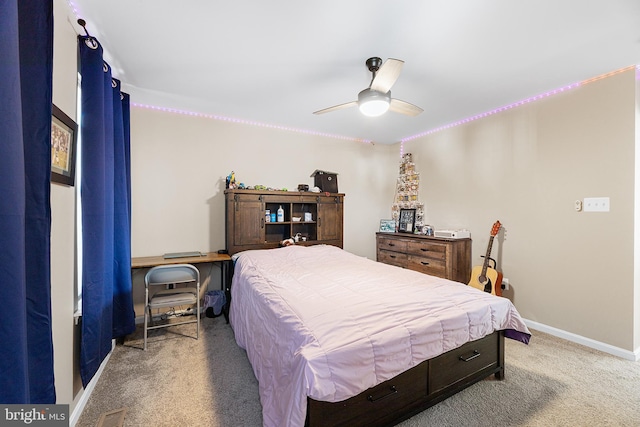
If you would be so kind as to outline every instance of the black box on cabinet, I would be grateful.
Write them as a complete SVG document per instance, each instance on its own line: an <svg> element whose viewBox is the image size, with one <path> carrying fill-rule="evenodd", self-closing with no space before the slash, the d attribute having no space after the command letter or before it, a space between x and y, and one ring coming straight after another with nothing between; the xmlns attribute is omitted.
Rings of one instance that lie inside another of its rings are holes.
<svg viewBox="0 0 640 427"><path fill-rule="evenodd" d="M322 192L338 193L337 173L328 172L319 170L315 170L311 175L314 179L314 186L319 187Z"/></svg>

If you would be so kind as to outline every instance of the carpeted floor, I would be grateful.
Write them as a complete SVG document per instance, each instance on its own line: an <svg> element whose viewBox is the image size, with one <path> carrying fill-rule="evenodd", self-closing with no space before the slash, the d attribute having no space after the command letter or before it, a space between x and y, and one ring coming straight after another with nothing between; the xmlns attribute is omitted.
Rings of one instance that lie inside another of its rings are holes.
<svg viewBox="0 0 640 427"><path fill-rule="evenodd" d="M232 330L222 317L203 318L200 340L194 340L195 330L193 324L153 331L147 351L142 351L142 334L138 332L116 347L76 427L96 427L101 414L127 407L124 426L262 426L262 421L257 382L244 352L236 345ZM506 380L500 381L490 378L477 384L400 424L404 427L443 426L528 426L532 427L565 426L640 426L640 363L628 361L574 344L533 330L534 335L529 346L506 339Z"/></svg>
<svg viewBox="0 0 640 427"><path fill-rule="evenodd" d="M101 414L111 410L127 407L124 426L260 426L262 421L257 382L243 350L236 345L231 328L225 322L223 317L211 318L202 317L200 340L195 340L195 325L183 325L172 328L150 331L147 351L143 351L142 334L140 330L126 339L124 344L117 345L78 422L75 427L89 426L95 427Z"/></svg>

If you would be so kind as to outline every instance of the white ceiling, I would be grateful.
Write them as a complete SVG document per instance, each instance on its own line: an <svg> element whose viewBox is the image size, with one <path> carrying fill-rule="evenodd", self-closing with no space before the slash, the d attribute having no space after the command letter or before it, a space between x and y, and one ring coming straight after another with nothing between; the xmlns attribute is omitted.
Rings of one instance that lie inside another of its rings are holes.
<svg viewBox="0 0 640 427"><path fill-rule="evenodd" d="M87 21L87 30L102 43L107 59L134 103L159 106L372 141L378 143L390 143L545 92L635 64L640 64L640 0L322 0L231 1L207 0L69 0L77 16ZM363 117L356 107L315 116L311 112L357 99L358 92L369 85L371 75L364 63L370 56L405 60L401 75L391 90L393 97L421 106L425 112L414 118L390 112L379 118Z"/></svg>

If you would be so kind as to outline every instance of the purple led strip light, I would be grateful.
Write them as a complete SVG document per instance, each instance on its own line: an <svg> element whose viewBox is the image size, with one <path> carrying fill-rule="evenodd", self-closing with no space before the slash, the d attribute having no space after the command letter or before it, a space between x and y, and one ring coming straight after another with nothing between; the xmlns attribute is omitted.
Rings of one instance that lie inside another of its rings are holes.
<svg viewBox="0 0 640 427"><path fill-rule="evenodd" d="M240 124L293 132L310 135L327 137L344 140L366 143L370 144L371 140L343 136L320 132L270 124L247 120L212 114L207 114L169 108L136 103L132 103L132 106L142 108L172 113L223 121Z"/></svg>
<svg viewBox="0 0 640 427"><path fill-rule="evenodd" d="M486 117L505 111L557 94L580 86L582 83L576 83L566 86L547 92L510 104L482 113L459 120L415 135L401 139L401 142L405 142L441 131L480 119Z"/></svg>
<svg viewBox="0 0 640 427"><path fill-rule="evenodd" d="M553 90L501 107L448 124L411 136L401 139L400 144L400 158L404 153L404 143L408 141L432 134L450 128L477 120L495 114L548 97L569 90L579 87L597 80L615 75L633 68L636 70L636 79L640 81L640 65L633 65L590 79L575 83Z"/></svg>
<svg viewBox="0 0 640 427"><path fill-rule="evenodd" d="M635 65L627 67L590 79L575 83L562 87L504 106L448 124L411 136L401 139L401 144L408 141L428 135L489 116L495 114L520 106L569 90L579 87L597 80L615 75L633 68L636 70L636 79L640 79L640 65ZM401 147L401 156L404 150L403 147Z"/></svg>
<svg viewBox="0 0 640 427"><path fill-rule="evenodd" d="M79 15L79 11L77 7L73 1L69 0L67 0L67 4L69 5L73 12L77 20L80 16Z"/></svg>

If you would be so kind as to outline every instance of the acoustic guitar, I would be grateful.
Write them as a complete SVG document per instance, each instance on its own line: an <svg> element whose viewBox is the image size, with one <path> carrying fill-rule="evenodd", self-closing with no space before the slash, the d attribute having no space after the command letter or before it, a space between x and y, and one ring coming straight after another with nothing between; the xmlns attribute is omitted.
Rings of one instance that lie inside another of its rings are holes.
<svg viewBox="0 0 640 427"><path fill-rule="evenodd" d="M496 221L492 227L486 254L482 266L474 266L471 273L470 281L468 285L494 295L501 296L502 294L502 281L503 277L502 273L488 266L494 238L498 233L501 227L500 221Z"/></svg>

